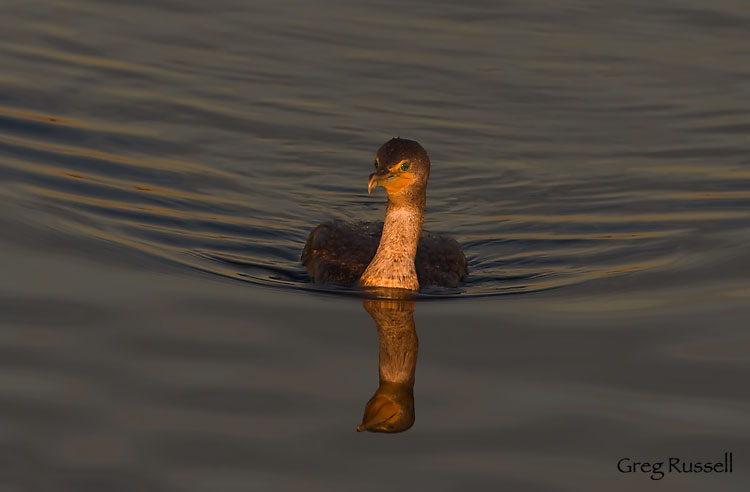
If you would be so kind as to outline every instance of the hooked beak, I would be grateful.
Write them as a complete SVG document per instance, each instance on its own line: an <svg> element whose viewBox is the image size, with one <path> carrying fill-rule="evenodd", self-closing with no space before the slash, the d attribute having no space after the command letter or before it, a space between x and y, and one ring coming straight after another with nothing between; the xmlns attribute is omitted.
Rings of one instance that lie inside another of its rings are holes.
<svg viewBox="0 0 750 492"><path fill-rule="evenodd" d="M392 176L390 173L385 170L378 170L378 171L369 175L368 188L368 194L370 194L372 189L378 186L382 186L387 179Z"/></svg>
<svg viewBox="0 0 750 492"><path fill-rule="evenodd" d="M381 186L385 188L388 194L397 193L414 181L414 175L408 172L396 172L383 168L369 175L368 188L368 195L372 189L378 186Z"/></svg>

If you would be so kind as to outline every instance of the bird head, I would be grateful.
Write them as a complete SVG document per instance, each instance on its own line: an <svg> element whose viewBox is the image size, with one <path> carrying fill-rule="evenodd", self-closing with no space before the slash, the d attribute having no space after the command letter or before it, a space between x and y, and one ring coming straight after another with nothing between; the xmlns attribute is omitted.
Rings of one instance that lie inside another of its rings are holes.
<svg viewBox="0 0 750 492"><path fill-rule="evenodd" d="M430 169L430 160L424 148L418 142L397 137L390 140L381 146L377 153L374 164L375 172L369 175L368 194L374 188L380 186L384 187L389 197L393 197L410 190L424 190L428 181Z"/></svg>

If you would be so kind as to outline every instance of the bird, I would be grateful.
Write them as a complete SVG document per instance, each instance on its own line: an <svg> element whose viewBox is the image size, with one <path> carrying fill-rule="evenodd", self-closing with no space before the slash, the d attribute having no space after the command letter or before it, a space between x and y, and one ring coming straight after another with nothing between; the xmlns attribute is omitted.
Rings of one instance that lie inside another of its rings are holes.
<svg viewBox="0 0 750 492"><path fill-rule="evenodd" d="M456 240L423 230L426 191L431 165L428 154L418 142L397 137L386 142L378 149L374 162L375 172L369 175L368 194L376 187L383 187L387 194L385 222L347 222L340 220L324 222L312 230L302 251L301 260L313 282L366 288L387 288L419 291L421 286L458 287L468 272L467 260Z"/></svg>

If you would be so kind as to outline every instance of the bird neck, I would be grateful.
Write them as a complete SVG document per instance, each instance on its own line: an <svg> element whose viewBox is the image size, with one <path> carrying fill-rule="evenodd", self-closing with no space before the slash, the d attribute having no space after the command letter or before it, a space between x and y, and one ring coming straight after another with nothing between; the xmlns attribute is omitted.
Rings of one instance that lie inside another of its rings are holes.
<svg viewBox="0 0 750 492"><path fill-rule="evenodd" d="M395 202L389 199L386 211L383 230L377 254L388 252L394 256L401 256L413 262L416 255L417 247L424 220L424 205L411 203L406 204Z"/></svg>
<svg viewBox="0 0 750 492"><path fill-rule="evenodd" d="M362 286L402 288L410 290L418 290L419 286L414 263L418 243L424 220L425 196L423 190L420 194L408 196L389 197L383 229L379 246L373 259L363 274L360 282Z"/></svg>

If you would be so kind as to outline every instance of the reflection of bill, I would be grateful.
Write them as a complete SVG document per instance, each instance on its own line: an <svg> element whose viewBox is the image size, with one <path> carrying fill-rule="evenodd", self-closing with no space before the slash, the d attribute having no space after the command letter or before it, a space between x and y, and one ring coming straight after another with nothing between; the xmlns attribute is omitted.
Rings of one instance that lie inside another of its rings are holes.
<svg viewBox="0 0 750 492"><path fill-rule="evenodd" d="M379 386L373 397L366 404L362 425L357 426L357 431L388 432L393 433L408 430L413 424L415 419L413 391L418 349L418 341L413 314L415 307L414 301L406 299L366 299L363 307L373 318L377 326L379 339Z"/></svg>

